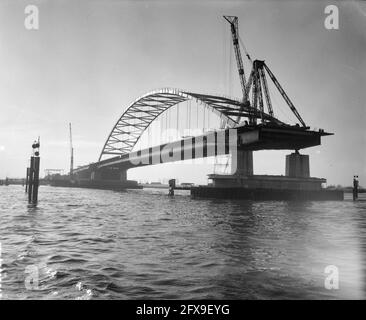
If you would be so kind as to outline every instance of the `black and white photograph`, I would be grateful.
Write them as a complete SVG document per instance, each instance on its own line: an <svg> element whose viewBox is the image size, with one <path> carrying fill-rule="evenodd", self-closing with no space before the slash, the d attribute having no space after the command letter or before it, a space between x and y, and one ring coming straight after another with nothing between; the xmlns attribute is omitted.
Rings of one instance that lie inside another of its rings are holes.
<svg viewBox="0 0 366 320"><path fill-rule="evenodd" d="M237 1L211 0L0 0L0 300L113 300L136 301L131 312L138 319L207 317L228 319L234 312L230 300L366 300L366 1L248 0Z"/></svg>

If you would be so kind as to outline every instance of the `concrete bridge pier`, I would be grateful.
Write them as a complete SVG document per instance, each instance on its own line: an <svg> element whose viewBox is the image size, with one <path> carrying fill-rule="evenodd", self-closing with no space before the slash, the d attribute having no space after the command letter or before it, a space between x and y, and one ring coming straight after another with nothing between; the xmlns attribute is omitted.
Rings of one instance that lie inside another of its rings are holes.
<svg viewBox="0 0 366 320"><path fill-rule="evenodd" d="M309 160L309 156L301 154L297 151L286 156L286 169L285 175L253 175L253 151L250 151L237 149L237 152L232 154L232 173L229 175L210 174L208 178L212 180L212 186L220 188L242 188L246 190L303 190L321 190L321 184L327 181L321 178L316 178L310 177Z"/></svg>
<svg viewBox="0 0 366 320"><path fill-rule="evenodd" d="M127 170L116 167L105 167L98 169L94 169L91 174L91 180L113 181L119 181L123 182L127 180Z"/></svg>
<svg viewBox="0 0 366 320"><path fill-rule="evenodd" d="M288 155L286 155L286 165L285 174L287 177L300 178L308 178L310 177L309 156L310 155L304 155L300 154L297 150L295 152Z"/></svg>
<svg viewBox="0 0 366 320"><path fill-rule="evenodd" d="M231 168L232 174L234 174L238 176L252 176L253 174L253 151L250 151L237 149L236 154L232 154L231 163Z"/></svg>
<svg viewBox="0 0 366 320"><path fill-rule="evenodd" d="M76 174L75 179L78 186L83 187L89 188L108 189L116 189L116 190L128 188L139 188L138 183L135 181L127 179L127 169L116 167L102 167L104 168L91 167L88 171L84 171L81 176Z"/></svg>
<svg viewBox="0 0 366 320"><path fill-rule="evenodd" d="M309 178L310 176L309 155L305 155L301 154L296 150L295 152L288 155L286 155L286 161L285 176L289 177L298 178ZM236 154L232 154L232 160L231 166L232 170L232 174L238 176L253 176L253 151L242 150L238 149Z"/></svg>

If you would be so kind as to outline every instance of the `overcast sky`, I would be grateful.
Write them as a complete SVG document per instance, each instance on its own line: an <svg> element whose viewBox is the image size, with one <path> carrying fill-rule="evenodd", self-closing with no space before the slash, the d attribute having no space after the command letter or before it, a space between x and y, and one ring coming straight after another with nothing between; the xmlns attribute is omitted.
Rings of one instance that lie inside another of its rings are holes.
<svg viewBox="0 0 366 320"><path fill-rule="evenodd" d="M240 34L253 58L264 59L281 83L308 125L334 132L334 136L323 138L322 145L302 151L310 156L311 176L328 178L328 183L351 185L353 174L359 174L361 184L366 185L366 137L365 133L366 69L366 2L342 1L150 1L59 1L55 0L11 1L0 0L0 177L23 177L32 141L41 135L41 168L60 168L68 170L69 162L68 123L72 121L74 134L75 164L81 165L97 160L102 147L113 125L132 101L146 92L162 87L171 87L218 95L229 94L240 97L240 85L237 75L230 39L230 30L222 15L238 15ZM212 165L171 164L135 169L129 172L129 179L156 180L175 177L182 181L205 182L207 173L212 172ZM256 173L284 174L285 156L290 151L256 152L254 167ZM329 4L337 4L339 11L339 30L327 30L324 26L324 7ZM25 8L29 3L39 7L39 30L27 30L24 26Z"/></svg>

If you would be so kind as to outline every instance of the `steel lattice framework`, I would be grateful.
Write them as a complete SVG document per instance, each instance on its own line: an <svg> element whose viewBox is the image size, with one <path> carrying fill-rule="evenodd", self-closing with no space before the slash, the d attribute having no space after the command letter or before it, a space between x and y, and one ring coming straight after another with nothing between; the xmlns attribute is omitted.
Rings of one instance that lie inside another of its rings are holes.
<svg viewBox="0 0 366 320"><path fill-rule="evenodd" d="M178 89L165 88L145 94L134 101L125 111L114 126L105 143L99 158L99 162L103 155L121 155L130 153L144 132L154 120L164 112L173 106L182 102L190 100L194 100L224 119L228 127L234 127L238 124L236 120L242 117L254 117L281 124L282 122L271 115L265 113L261 110L257 110L249 106L245 106L241 101L217 96L200 94L183 91Z"/></svg>

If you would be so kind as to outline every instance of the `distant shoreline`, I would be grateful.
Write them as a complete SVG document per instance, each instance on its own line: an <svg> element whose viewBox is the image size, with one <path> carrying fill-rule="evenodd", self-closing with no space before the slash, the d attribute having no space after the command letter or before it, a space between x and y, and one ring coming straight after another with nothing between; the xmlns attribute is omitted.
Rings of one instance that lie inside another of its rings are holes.
<svg viewBox="0 0 366 320"><path fill-rule="evenodd" d="M158 183L141 183L140 185L144 188L159 188L168 189L169 185L168 184ZM8 184L11 185L23 185L23 187L25 183L25 179L19 178L8 178ZM353 193L353 188L351 187L327 187L324 189L331 190L341 190L346 193ZM366 189L361 187L360 189L359 187L358 193L366 193ZM48 183L44 179L40 179L40 183L41 185L45 185ZM0 179L0 186L5 184L6 179Z"/></svg>

